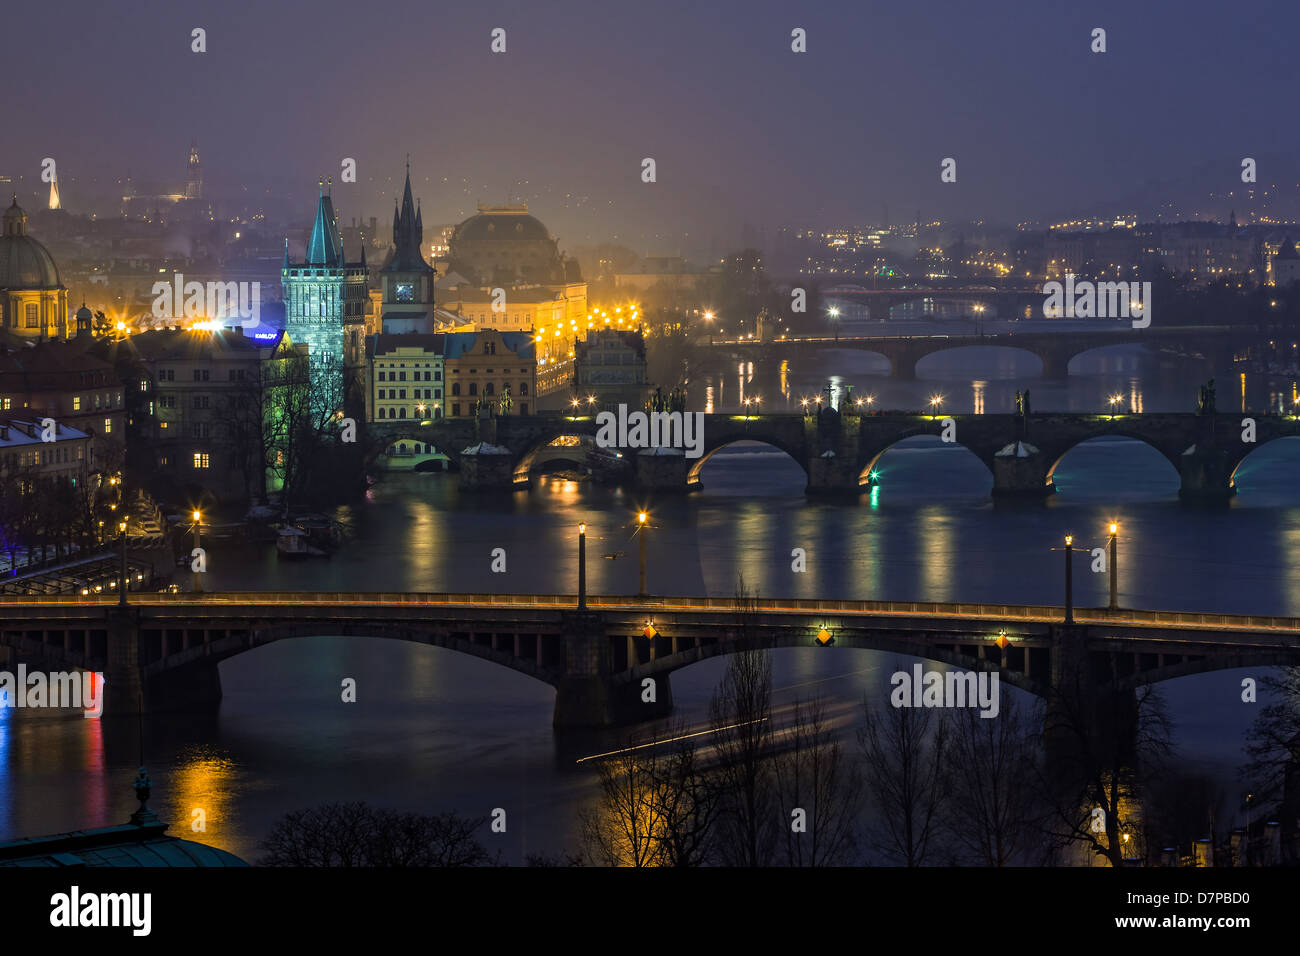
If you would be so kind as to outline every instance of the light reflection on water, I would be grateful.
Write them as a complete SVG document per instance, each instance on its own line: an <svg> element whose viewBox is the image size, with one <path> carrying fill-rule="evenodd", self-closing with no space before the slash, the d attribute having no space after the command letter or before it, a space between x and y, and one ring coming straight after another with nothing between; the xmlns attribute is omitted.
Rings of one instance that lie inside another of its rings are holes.
<svg viewBox="0 0 1300 956"><path fill-rule="evenodd" d="M594 593L635 593L637 570L631 516L643 506L654 516L648 542L650 591L660 593L733 595L738 575L763 596L1024 602L1061 601L1059 554L1051 551L1065 530L1099 542L1109 519L1120 521L1119 592L1123 606L1300 615L1300 492L1293 478L1300 455L1300 439L1272 443L1253 452L1237 473L1240 494L1224 512L1187 509L1177 503L1177 475L1159 454L1137 442L1093 440L1064 457L1054 477L1060 492L1044 506L1002 506L989 499L991 476L977 457L931 438L903 442L882 456L880 488L865 490L858 505L806 501L802 469L779 452L753 444L727 448L704 465L702 492L687 498L643 495L555 478L541 478L534 490L491 499L460 494L454 476L404 475L382 483L352 512L353 544L326 562L281 563L267 546L213 545L211 589L400 590L571 592L576 588L576 524L589 524L589 585ZM483 815L506 806L510 823L500 846L512 861L531 851L577 847L578 808L592 803L595 777L573 760L622 743L618 732L558 744L550 729L552 689L491 662L425 646L372 638L323 637L280 642L232 659L221 666L225 697L219 714L162 717L145 723L145 756L156 789L152 804L176 832L255 859L257 842L284 812L332 800L359 799L403 809ZM42 719L0 708L0 839L123 822L136 805L129 785L139 760L140 734L135 722ZM809 647L775 652L774 677L780 708L816 689L826 692L849 737L857 706L886 694L896 655ZM1237 704L1240 673L1224 671L1165 684L1184 753L1225 773L1236 764L1249 714ZM1033 382L1034 409L1081 405L1119 391L1142 407L1181 408L1184 388L1144 377L1142 388L1122 361L1098 356L1098 373L1069 384ZM672 675L677 720L700 725L724 662L712 659ZM980 370L984 388L952 389L1006 412L1018 386ZM882 407L897 407L899 393L926 394L932 383L870 382ZM1074 582L1080 605L1105 603L1107 576L1083 573ZM357 680L357 704L341 703L340 680ZM207 810L207 832L190 832L191 810ZM508 573L491 573L491 552L506 549ZM807 572L792 570L793 548L807 550ZM813 386L790 369L790 396Z"/></svg>

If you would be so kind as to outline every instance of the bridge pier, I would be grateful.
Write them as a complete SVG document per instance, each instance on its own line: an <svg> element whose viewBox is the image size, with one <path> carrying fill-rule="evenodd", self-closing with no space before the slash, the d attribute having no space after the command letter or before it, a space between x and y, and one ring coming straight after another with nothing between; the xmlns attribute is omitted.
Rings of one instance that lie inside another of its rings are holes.
<svg viewBox="0 0 1300 956"><path fill-rule="evenodd" d="M994 497L1044 500L1056 491L1048 476L1049 462L1036 446L1024 441L1016 441L1005 446L994 455L992 467L994 478L992 493Z"/></svg>
<svg viewBox="0 0 1300 956"><path fill-rule="evenodd" d="M557 683L553 727L558 730L604 727L635 723L664 716L672 711L671 686L667 672L654 675L653 700L644 700L648 694L640 680L618 680L613 672L611 637L606 632L603 617L597 613L576 611L563 614L565 659L564 674Z"/></svg>
<svg viewBox="0 0 1300 956"><path fill-rule="evenodd" d="M636 456L636 481L638 489L665 492L683 492L688 490L689 466L683 450L670 448L653 448L638 452Z"/></svg>
<svg viewBox="0 0 1300 956"><path fill-rule="evenodd" d="M129 608L114 607L107 612L107 669L104 675L104 698L103 715L109 717L138 715L146 712L145 685L140 665L140 632L137 613Z"/></svg>
<svg viewBox="0 0 1300 956"><path fill-rule="evenodd" d="M1236 466L1225 450L1213 447L1203 447L1198 444L1184 452L1180 464L1180 482L1179 497L1184 503L1216 505L1226 504L1237 492L1231 476Z"/></svg>
<svg viewBox="0 0 1300 956"><path fill-rule="evenodd" d="M859 469L856 463L856 456L823 453L823 455L811 459L807 464L808 482L805 493L811 497L855 497L861 492L858 485Z"/></svg>
<svg viewBox="0 0 1300 956"><path fill-rule="evenodd" d="M1071 356L1068 352L1059 352L1055 350L1038 353L1042 366L1041 377L1050 380L1066 380L1069 376L1068 368Z"/></svg>
<svg viewBox="0 0 1300 956"><path fill-rule="evenodd" d="M514 486L514 457L509 450L481 443L463 451L460 458L460 470L459 487L468 490L511 490Z"/></svg>

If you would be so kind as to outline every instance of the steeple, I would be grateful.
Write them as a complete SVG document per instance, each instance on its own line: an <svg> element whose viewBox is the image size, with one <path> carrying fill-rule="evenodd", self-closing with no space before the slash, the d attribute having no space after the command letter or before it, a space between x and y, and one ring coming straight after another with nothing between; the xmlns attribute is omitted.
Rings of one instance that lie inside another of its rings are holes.
<svg viewBox="0 0 1300 956"><path fill-rule="evenodd" d="M343 263L342 249L331 198L325 191L326 180L321 180L317 214L307 248L304 264L308 266L322 266L337 267Z"/></svg>
<svg viewBox="0 0 1300 956"><path fill-rule="evenodd" d="M432 271L421 256L422 230L422 218L413 198L410 180L408 161L402 200L399 209L395 202L394 227L394 253L385 271L408 272L427 272Z"/></svg>

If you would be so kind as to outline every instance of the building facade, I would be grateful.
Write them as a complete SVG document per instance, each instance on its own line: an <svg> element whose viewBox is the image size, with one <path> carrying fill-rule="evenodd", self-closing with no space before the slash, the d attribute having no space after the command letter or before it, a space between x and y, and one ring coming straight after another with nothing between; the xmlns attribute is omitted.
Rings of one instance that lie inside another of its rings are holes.
<svg viewBox="0 0 1300 956"><path fill-rule="evenodd" d="M576 397L583 398L594 396L598 405L605 408L625 403L630 409L640 409L648 395L645 342L640 332L599 329L588 332L585 339L577 343L574 367L574 391Z"/></svg>
<svg viewBox="0 0 1300 956"><path fill-rule="evenodd" d="M368 421L418 420L434 420L444 417L444 335L433 333L407 333L403 334L382 334L371 337L367 343L369 392Z"/></svg>
<svg viewBox="0 0 1300 956"><path fill-rule="evenodd" d="M445 414L450 417L471 417L477 414L480 401L492 403L500 412L503 397L509 393L508 413L530 415L536 408L536 355L532 336L527 334L484 330L471 333L449 333L444 336Z"/></svg>

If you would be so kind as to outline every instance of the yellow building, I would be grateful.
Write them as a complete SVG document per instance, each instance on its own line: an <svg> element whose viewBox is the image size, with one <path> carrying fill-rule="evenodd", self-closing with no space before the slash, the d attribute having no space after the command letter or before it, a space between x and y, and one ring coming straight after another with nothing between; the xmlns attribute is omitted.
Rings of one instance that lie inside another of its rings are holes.
<svg viewBox="0 0 1300 956"><path fill-rule="evenodd" d="M53 258L41 243L27 234L28 215L19 207L15 194L12 204L3 216L3 234L0 238L0 328L20 338L42 341L67 339L68 305L68 291L61 281Z"/></svg>

